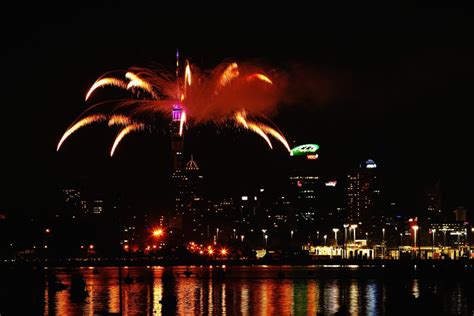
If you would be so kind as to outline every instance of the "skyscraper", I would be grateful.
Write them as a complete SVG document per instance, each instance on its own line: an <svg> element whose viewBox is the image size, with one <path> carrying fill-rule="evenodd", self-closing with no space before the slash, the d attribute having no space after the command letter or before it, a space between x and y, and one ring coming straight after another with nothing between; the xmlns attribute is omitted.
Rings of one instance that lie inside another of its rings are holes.
<svg viewBox="0 0 474 316"><path fill-rule="evenodd" d="M381 194L378 185L376 172L377 166L373 160L369 159L354 172L348 176L347 200L348 220L351 223L362 223L362 227L369 231L372 231L368 228L373 226L377 221L378 215L376 211L376 203Z"/></svg>
<svg viewBox="0 0 474 316"><path fill-rule="evenodd" d="M183 230L190 238L192 234L196 238L203 235L203 223L204 200L201 193L201 182L203 178L199 171L199 167L191 155L191 160L187 162L185 166L182 170L178 169L173 174L176 187L175 202L175 209L169 220L170 226Z"/></svg>
<svg viewBox="0 0 474 316"><path fill-rule="evenodd" d="M442 211L442 203L441 184L439 180L434 181L436 182L430 184L425 187L424 194L424 208L426 212L426 216L430 222L443 222L449 220Z"/></svg>

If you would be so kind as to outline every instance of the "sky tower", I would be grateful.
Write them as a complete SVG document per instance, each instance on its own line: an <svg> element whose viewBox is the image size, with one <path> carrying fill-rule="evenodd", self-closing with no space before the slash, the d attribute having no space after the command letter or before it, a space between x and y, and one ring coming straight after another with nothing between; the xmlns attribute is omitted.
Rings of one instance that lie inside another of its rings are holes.
<svg viewBox="0 0 474 316"><path fill-rule="evenodd" d="M183 111L181 103L180 104L181 91L179 83L179 52L177 49L176 54L176 73L177 95L177 100L172 109L172 118L170 126L171 142L173 165L173 177L176 176L176 173L180 173L182 169L182 157L184 145L183 125Z"/></svg>
<svg viewBox="0 0 474 316"><path fill-rule="evenodd" d="M181 102L181 90L179 80L179 52L177 49L176 54L176 79L177 91L176 100L171 113L172 117L170 125L171 144L172 154L172 160L173 168L172 177L175 183L175 209L169 215L169 226L181 230L183 223L183 217L185 209L185 200L183 196L186 177L183 171L183 165L182 161L183 157L184 139L183 127L185 116Z"/></svg>

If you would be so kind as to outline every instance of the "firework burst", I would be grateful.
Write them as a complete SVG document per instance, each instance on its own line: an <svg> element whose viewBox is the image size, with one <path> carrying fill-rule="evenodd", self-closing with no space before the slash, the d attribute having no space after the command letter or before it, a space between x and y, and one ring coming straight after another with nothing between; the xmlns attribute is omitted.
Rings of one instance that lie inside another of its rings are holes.
<svg viewBox="0 0 474 316"><path fill-rule="evenodd" d="M271 114L275 109L281 96L278 82L274 82L269 76L253 65L232 63L224 63L209 72L200 71L197 67L186 61L184 69L184 78L179 79L179 60L177 60L176 75L165 71L155 71L144 68L131 68L127 71L112 76L108 74L98 79L86 93L85 100L90 100L99 88L114 87L129 91L134 97L126 100L116 101L114 109L105 113L98 113L102 106L111 102L105 102L93 105L89 108L67 129L58 143L57 150L61 148L65 140L82 127L108 120L108 126L122 126L113 144L110 154L112 157L118 146L124 137L132 132L141 131L147 126L147 118L155 114L169 114L172 109L179 108L183 111L179 119L179 135L183 136L185 125L213 122L217 124L227 124L234 121L233 125L254 132L265 140L269 147L273 149L270 137L276 139L290 152L289 146L283 134L275 127L270 126L258 118L264 115Z"/></svg>

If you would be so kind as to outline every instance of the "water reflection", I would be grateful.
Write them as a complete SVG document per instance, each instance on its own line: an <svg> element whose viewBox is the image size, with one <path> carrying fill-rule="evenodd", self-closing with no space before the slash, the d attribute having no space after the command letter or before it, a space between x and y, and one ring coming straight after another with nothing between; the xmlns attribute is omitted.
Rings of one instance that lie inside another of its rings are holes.
<svg viewBox="0 0 474 316"><path fill-rule="evenodd" d="M119 272L116 267L99 268L95 271L87 268L78 268L71 271L63 269L49 269L56 275L57 279L67 285L71 285L71 276L75 273L80 273L84 278L89 295L83 301L73 302L68 290L56 291L50 287L42 271L34 275L35 281L39 277L44 284L27 290L36 292L44 304L34 306L41 308L34 314L57 315L91 315L103 313L119 313L122 305L122 310L125 315L198 314L210 315L219 314L268 315L306 315L346 313L353 315L366 315L389 314L397 308L405 308L400 302L410 302L422 310L427 302L434 306L434 302L438 303L437 308L447 314L469 314L472 309L472 282L414 279L403 282L399 280L373 279L350 277L337 277L336 268L310 267L269 267L226 267L225 276L219 272L219 268L190 267L191 277L183 275L187 267L174 267L168 270L162 267L130 267L122 271L122 279L129 275L132 282L122 284L122 304L120 298ZM178 302L175 307L161 304L165 297L176 296ZM23 289L25 300L30 299L31 295ZM280 271L284 272L285 278L277 277ZM21 290L17 289L14 295L21 295Z"/></svg>

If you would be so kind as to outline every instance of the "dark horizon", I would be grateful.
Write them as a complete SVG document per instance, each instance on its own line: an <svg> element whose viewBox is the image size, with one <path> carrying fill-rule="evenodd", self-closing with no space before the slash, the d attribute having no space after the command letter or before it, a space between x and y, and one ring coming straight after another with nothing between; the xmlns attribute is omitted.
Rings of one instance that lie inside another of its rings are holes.
<svg viewBox="0 0 474 316"><path fill-rule="evenodd" d="M59 152L55 151L57 142L66 128L85 108L84 93L97 77L110 70L157 64L173 69L175 49L180 49L181 55L204 69L212 68L224 60L255 61L265 67L283 70L295 81L290 84L302 90L295 101L281 106L273 119L292 144L316 143L321 146L318 167L321 173L342 177L369 158L376 161L386 184L383 192L399 202L410 213L417 214L416 204L425 185L440 180L447 212L461 204L472 210L470 179L474 173L471 166L469 105L473 99L470 88L474 71L474 45L469 41L473 22L471 10L443 9L382 10L377 14L363 11L321 10L309 13L267 15L255 13L244 18L239 11L226 15L193 15L187 11L180 23L174 23L174 16L156 15L157 7L130 7L122 3L112 6L61 7L62 14L55 14L50 6L21 8L17 4L4 11L17 19L1 21L5 48L3 52L4 121L0 128L2 148L4 190L0 202L0 211L15 209L31 209L35 212L50 208L57 191L80 177L86 177L102 191L115 190L150 208L160 208L171 193L171 156L167 120L159 119L162 125L155 133L131 135L112 159L107 153L115 132L98 125L85 128L71 138ZM287 180L281 170L290 169L289 158L280 144L272 151L254 134L209 126L188 129L185 141L185 154L193 154L214 194L229 195L261 186L274 186L276 190ZM226 28L226 37L215 31L215 26L224 24Z"/></svg>

